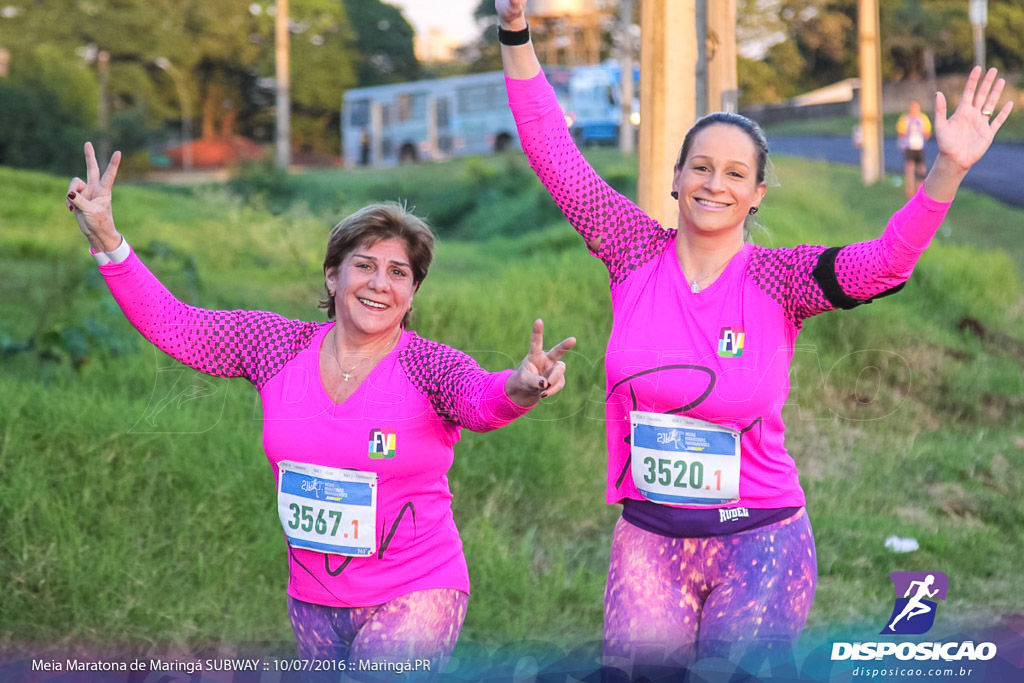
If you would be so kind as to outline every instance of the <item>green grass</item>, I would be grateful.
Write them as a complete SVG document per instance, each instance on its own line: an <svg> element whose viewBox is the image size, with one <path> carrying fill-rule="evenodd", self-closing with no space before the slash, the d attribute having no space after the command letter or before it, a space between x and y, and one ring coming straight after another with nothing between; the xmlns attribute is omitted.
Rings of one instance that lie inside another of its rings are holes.
<svg viewBox="0 0 1024 683"><path fill-rule="evenodd" d="M262 453L258 398L245 382L207 378L177 365L141 341L112 304L61 201L66 180L0 168L0 345L5 349L0 384L0 627L0 647L39 650L86 647L145 653L243 643L287 644L292 640L285 609L286 560L274 507L274 485ZM609 540L618 509L604 504L603 361L611 314L603 266L590 257L514 156L380 171L332 172L271 180L242 199L219 186L190 193L124 185L115 192L117 223L173 292L204 307L260 307L295 317L319 319L322 249L328 229L346 212L374 199L406 198L427 216L446 216L435 265L417 300L415 326L421 334L467 350L492 369L514 365L526 351L532 319L545 317L547 341L577 335L566 391L524 419L494 434L463 434L450 478L474 588L463 636L464 648L533 640L566 646L599 640ZM946 624L992 623L1000 615L1024 610L1024 502L1024 423L1022 257L1019 236L1004 227L1024 224L1024 214L965 191L903 294L859 309L807 321L794 359L786 443L800 467L817 543L820 577L809 629L882 621L891 605L890 570L935 568L951 575ZM875 236L902 199L898 187L861 188L855 169L784 158L776 160L782 185L770 189L756 238L765 244L847 243ZM602 150L591 157L618 184L628 184L632 162ZM916 537L922 550L895 556L882 547L889 534ZM957 328L969 316L986 330L983 338ZM531 223L509 209L525 196ZM487 203L472 198L481 186L493 191Z"/></svg>

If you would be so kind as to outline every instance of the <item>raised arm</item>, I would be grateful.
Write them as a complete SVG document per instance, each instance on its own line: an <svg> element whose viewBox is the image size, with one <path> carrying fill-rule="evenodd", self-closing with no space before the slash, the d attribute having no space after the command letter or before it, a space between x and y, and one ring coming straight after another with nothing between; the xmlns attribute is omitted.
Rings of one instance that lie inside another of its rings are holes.
<svg viewBox="0 0 1024 683"><path fill-rule="evenodd" d="M990 69L982 81L980 67L975 67L969 75L960 103L952 117L946 118L946 101L942 93L936 93L935 131L939 154L923 185L923 189L893 216L881 238L841 248L835 256L835 270L842 293L851 299L853 304L885 293L909 278L919 258L929 245L967 172L987 152L995 134L1007 118L1012 108L1012 102L1007 102L992 119L1006 82L997 78L997 69Z"/></svg>
<svg viewBox="0 0 1024 683"><path fill-rule="evenodd" d="M506 75L514 79L529 79L535 77L542 70L531 41L521 45L513 46L501 44L501 52L503 65ZM528 27L525 15L527 0L496 0L495 6L499 19L499 27L506 31L520 32Z"/></svg>
<svg viewBox="0 0 1024 683"><path fill-rule="evenodd" d="M848 309L894 292L907 280L941 224L963 179L969 170L984 154L1012 109L1012 102L1005 103L994 117L1005 83L992 68L981 80L981 69L977 67L970 74L960 103L952 117L947 118L945 97L937 92L935 131L939 154L922 187L891 219L879 238L837 248L823 249L812 260L805 258L793 269L795 285L784 293L791 298L784 302L795 321L834 308Z"/></svg>
<svg viewBox="0 0 1024 683"><path fill-rule="evenodd" d="M177 360L199 371L222 377L246 377L258 387L304 347L316 332L317 324L288 320L276 314L262 311L212 311L188 305L174 297L141 262L115 228L112 212L112 189L121 153L116 152L101 177L92 144L86 143L87 180L72 179L67 196L67 206L74 212L80 229L87 238L113 296L128 319L146 339Z"/></svg>
<svg viewBox="0 0 1024 683"><path fill-rule="evenodd" d="M947 106L944 94L936 92L935 107L935 133L939 154L924 182L925 192L934 199L940 201L952 201L959 186L969 170L987 151L996 133L1006 120L1014 105L1008 100L997 113L998 102L1005 86L1005 80L997 77L997 69L989 69L981 81L981 67L975 67L970 73L960 102L952 117L946 118Z"/></svg>
<svg viewBox="0 0 1024 683"><path fill-rule="evenodd" d="M542 348L542 321L535 321L530 352L518 369L490 372L484 369L469 355L443 344L415 336L401 353L399 359L411 382L427 397L437 414L461 427L480 432L497 429L522 416L541 400L558 392L564 385L565 365L560 360L563 354L576 343L574 338L567 339L546 353Z"/></svg>
<svg viewBox="0 0 1024 683"><path fill-rule="evenodd" d="M608 268L613 285L660 250L669 235L654 220L601 179L578 150L569 132L553 90L545 79L531 41L518 45L502 44L501 48L510 103L523 147L531 166L568 220L582 237L593 254L602 259ZM502 30L519 31L526 28L525 0L496 0L496 8ZM506 38L515 41L517 36L505 34Z"/></svg>

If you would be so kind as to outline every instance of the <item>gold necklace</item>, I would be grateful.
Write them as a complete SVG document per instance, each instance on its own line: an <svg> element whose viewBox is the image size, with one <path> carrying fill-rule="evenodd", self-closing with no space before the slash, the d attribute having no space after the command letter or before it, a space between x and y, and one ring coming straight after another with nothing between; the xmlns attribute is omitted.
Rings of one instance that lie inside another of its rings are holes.
<svg viewBox="0 0 1024 683"><path fill-rule="evenodd" d="M343 381L347 382L351 379L353 371L360 365L368 360L379 358L387 355L401 337L401 329L398 334L380 354L369 356L360 360L346 371L342 369L341 373Z"/></svg>
<svg viewBox="0 0 1024 683"><path fill-rule="evenodd" d="M692 281L690 287L692 293L696 294L703 290L701 290L700 284L717 274L725 268L735 254L715 269L715 270L708 274Z"/></svg>
<svg viewBox="0 0 1024 683"><path fill-rule="evenodd" d="M354 365L347 371L343 370L341 371L343 381L347 382L351 379L351 374L360 364L367 359L363 359L358 362Z"/></svg>

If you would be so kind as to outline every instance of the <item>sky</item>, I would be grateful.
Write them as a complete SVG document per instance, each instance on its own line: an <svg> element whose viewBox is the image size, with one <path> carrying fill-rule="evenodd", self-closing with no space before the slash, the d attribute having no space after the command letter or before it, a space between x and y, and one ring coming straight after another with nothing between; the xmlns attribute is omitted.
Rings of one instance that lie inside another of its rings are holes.
<svg viewBox="0 0 1024 683"><path fill-rule="evenodd" d="M473 13L479 4L479 0L385 0L390 4L401 8L406 19L412 24L418 35L425 35L430 28L436 26L442 28L446 34L460 43L464 43L474 39L480 34L473 18Z"/></svg>

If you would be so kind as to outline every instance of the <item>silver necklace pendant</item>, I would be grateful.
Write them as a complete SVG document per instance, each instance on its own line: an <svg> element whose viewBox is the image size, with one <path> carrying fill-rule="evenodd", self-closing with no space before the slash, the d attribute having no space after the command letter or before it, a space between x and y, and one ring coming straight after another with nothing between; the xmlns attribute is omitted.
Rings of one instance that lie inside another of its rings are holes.
<svg viewBox="0 0 1024 683"><path fill-rule="evenodd" d="M701 291L697 281L693 281L691 285L691 291L693 294L697 294Z"/></svg>
<svg viewBox="0 0 1024 683"><path fill-rule="evenodd" d="M349 381L351 376L350 373L344 372L342 373L343 381L347 382Z"/></svg>

